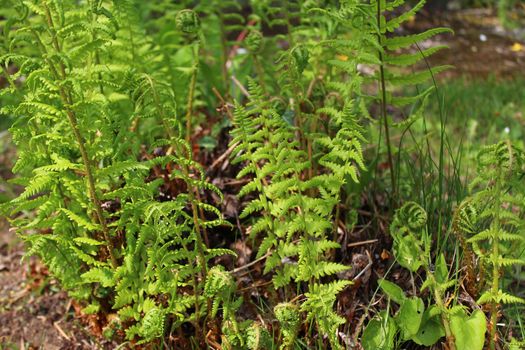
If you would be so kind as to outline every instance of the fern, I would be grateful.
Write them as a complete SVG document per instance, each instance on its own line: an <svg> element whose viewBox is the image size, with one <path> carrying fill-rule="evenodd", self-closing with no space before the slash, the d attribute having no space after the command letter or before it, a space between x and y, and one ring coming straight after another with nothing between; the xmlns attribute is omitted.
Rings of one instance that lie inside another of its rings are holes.
<svg viewBox="0 0 525 350"><path fill-rule="evenodd" d="M340 59L332 59L328 62L338 70L351 76L355 76L358 70L358 64L378 67L373 74L355 79L352 84L342 84L334 81L331 85L346 96L359 92L361 84L365 81L374 81L378 83L379 88L374 100L380 104L382 122L386 137L385 141L386 145L391 178L391 199L397 202L397 189L396 180L393 170L394 151L390 139L391 122L387 112L387 104L401 107L410 104L415 105L422 100L428 93L411 96L395 96L391 90L416 86L427 81L437 74L449 68L448 66L441 66L418 71L414 67L420 62L446 47L438 46L412 53L399 53L399 49L411 47L416 50L418 43L433 36L451 31L444 28L431 29L423 33L400 37L393 33L408 19L414 16L425 4L425 0L418 1L409 11L399 11L400 15L396 17L392 16L393 11L405 4L405 1L378 1L374 0L367 3L356 1L344 1L338 9L315 9L315 11L325 13L352 35L352 40L344 40L337 38L329 38L322 43L327 46L334 49ZM419 117L420 108L415 108L412 115ZM407 73L406 67L412 67L413 72ZM409 116L410 121L416 119ZM400 75L400 67L403 68Z"/></svg>
<svg viewBox="0 0 525 350"><path fill-rule="evenodd" d="M0 58L3 67L15 61L20 70L8 78L27 77L24 84L12 91L16 102L8 109L18 118L11 130L20 155L16 168L25 187L24 192L10 203L15 226L28 245L27 255L38 254L69 293L86 304L85 312L108 312L107 305L111 305L126 325L126 337L145 343L164 335L166 322L179 326L185 322L192 321L198 334L202 320L211 310L207 310L208 300L203 294L210 261L218 256L232 253L225 249L208 249L204 241L205 229L225 224L218 209L200 200L200 194L211 190L221 197L220 190L207 182L201 166L194 160L184 133L172 86L157 78L163 71L154 71L158 62L153 62L150 73L145 64L156 47L134 10L135 0L109 2L94 1L85 3L49 1L16 1L14 21L4 34L9 51ZM166 155L148 160L143 151L158 144L173 148ZM159 193L170 190L174 182L183 183L178 193L170 193L171 200L160 202ZM179 31L180 43L184 39Z"/></svg>
<svg viewBox="0 0 525 350"><path fill-rule="evenodd" d="M275 315L278 321L279 321L281 334L283 338L281 345L281 349L293 349L294 343L298 333L301 322L298 306L290 303L282 303L275 306L274 309Z"/></svg>
<svg viewBox="0 0 525 350"><path fill-rule="evenodd" d="M497 340L497 327L498 311L501 304L524 303L523 299L504 292L500 284L500 276L506 268L517 265L523 265L525 261L519 256L515 248L520 245L524 238L520 233L524 223L519 213L522 211L523 191L521 176L525 159L523 152L515 147L509 142L502 142L483 148L478 154L478 175L471 184L472 195L461 204L456 212L458 230L472 247L473 251L480 257L483 271L487 268L492 274L492 281L478 299L478 303L491 305L491 328L490 345L493 349Z"/></svg>
<svg viewBox="0 0 525 350"><path fill-rule="evenodd" d="M237 1L114 0L108 1L7 0L0 12L0 64L8 86L0 91L1 112L15 119L10 131L18 150L14 183L23 186L23 193L1 208L9 212L14 226L27 245L27 255L38 255L71 296L81 301L84 314L118 315L107 328L119 328L130 343L146 347L161 343L167 332L187 335L188 323L194 332L191 346L231 349L264 349L279 346L289 350L303 344L342 349L340 328L346 322L336 311L337 296L352 282L341 278L350 267L334 258L340 254L340 227L359 205L360 195L356 190L367 168L362 146L370 137L363 125L374 120L369 114L370 103L380 103L390 161L392 210L397 209L397 190L389 131L391 127L408 128L421 115L432 89L401 97L396 90L417 87L448 67L419 71L415 67L445 47L438 46L419 51L418 42L450 31L439 27L415 35L397 36L397 29L423 7L424 0L401 12L404 0L384 1L334 0L250 1L250 6ZM258 322L246 318L234 273L217 264L233 252L216 243L227 223L216 205L223 193L210 180L215 173L198 163L212 153L201 152L202 141L216 136L231 137L232 170L244 184L237 194L245 200L238 222L241 231L247 223L257 262L276 290L279 304L272 309L279 323L275 338L270 335L265 314ZM506 193L507 175L502 175L498 211L478 204L494 200L496 177L477 179L473 186L484 188L457 212L454 231L474 253L481 256L479 268L500 271L522 263L515 247L521 244L522 215L516 212L522 203L519 181ZM422 290L429 288L434 301L417 320L436 325L438 338L446 334L448 348L454 349L449 320L463 311L457 306L449 307L444 296L454 283L443 255L437 255L434 269L427 213L416 203L407 203L398 210L389 229L394 240L393 250L399 264L413 273L424 271ZM497 148L480 155L480 164L489 169L509 163L516 173L517 152ZM381 289L399 305L393 324L424 303L421 299L405 297L401 291L393 299L382 282ZM484 286L479 303L499 304L519 301L517 296ZM387 112L387 105L412 111L406 119L394 124ZM427 346L411 326L400 326L401 338ZM369 325L392 325L388 311ZM495 241L498 254L482 253ZM481 177L508 173L481 170ZM378 83L377 95L370 87Z"/></svg>
<svg viewBox="0 0 525 350"><path fill-rule="evenodd" d="M332 305L335 301L337 294L352 282L343 280L323 285L314 285L309 292L305 294L308 299L301 305L301 309L308 313L308 319L315 319L318 324L319 329L323 334L327 334L334 349L343 348L339 345L338 336L338 327L345 323L345 319L338 315L332 310L326 307L326 305Z"/></svg>
<svg viewBox="0 0 525 350"><path fill-rule="evenodd" d="M447 264L443 253L436 257L435 267L431 265L430 261L431 257L431 239L427 231L427 214L421 206L413 202L407 202L401 208L396 211L394 218L390 227L390 233L394 239L394 254L399 264L408 269L411 273L416 272L422 267L425 271L426 279L421 287L421 292L428 288L433 292L437 315L441 315L441 321L447 341L447 344L450 349L456 349L455 342L450 323L451 317L453 313L453 309L448 309L443 299L445 292L455 284L455 280L449 277ZM420 344L421 340L416 337L417 329L415 329L412 339ZM390 297L392 288L382 287ZM397 301L401 304L402 298L396 297ZM405 329L405 336L408 335ZM437 341L440 335L433 342ZM421 327L425 326L421 323ZM396 296L400 293L395 293Z"/></svg>
<svg viewBox="0 0 525 350"><path fill-rule="evenodd" d="M326 155L319 163L325 165L329 172L312 176L309 180L302 180L302 174L306 173L311 165L299 142L295 141L292 127L286 123L265 99L261 88L250 81L250 111L239 105L236 109L232 144L237 144L234 153L239 156L233 162L247 162L246 167L239 172L239 176L253 175L253 179L241 189L240 193L244 195L255 192L258 196L250 202L242 212L241 217L261 213L252 228L252 235L263 235L262 241L259 247L258 256L269 253L266 262L264 272L268 273L275 270L273 280L275 288L287 287L291 282L309 282L312 289L312 281L317 281L326 276L331 276L348 268L343 265L324 260L330 250L338 248L339 245L326 239L327 234L333 227L333 210L338 200L341 186L345 183L347 174L354 174L349 178L357 180L358 169L364 166L359 142L362 138L354 121L341 119L340 123L348 127L334 140L327 136L322 142L327 150ZM324 333L334 330L324 326L318 329ZM331 303L327 305L326 313L330 314ZM316 317L316 312L310 310L311 317ZM343 150L350 150L351 154L345 155ZM329 340L336 346L335 337ZM354 137L347 140L343 135Z"/></svg>

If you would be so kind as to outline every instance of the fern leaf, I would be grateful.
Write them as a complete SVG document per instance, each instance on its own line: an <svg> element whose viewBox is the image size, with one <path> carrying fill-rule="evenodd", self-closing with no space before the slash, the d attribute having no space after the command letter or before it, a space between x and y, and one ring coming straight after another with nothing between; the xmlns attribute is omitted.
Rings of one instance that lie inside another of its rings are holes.
<svg viewBox="0 0 525 350"><path fill-rule="evenodd" d="M96 224L94 224L89 220L67 209L63 208L60 210L71 220L78 224L79 226L91 231L98 230L99 226Z"/></svg>
<svg viewBox="0 0 525 350"><path fill-rule="evenodd" d="M415 44L415 43L423 41L432 37L439 34L448 33L455 33L449 28L432 28L422 33L405 36L395 36L391 38L387 38L384 42L384 46L389 50L396 50L409 47Z"/></svg>

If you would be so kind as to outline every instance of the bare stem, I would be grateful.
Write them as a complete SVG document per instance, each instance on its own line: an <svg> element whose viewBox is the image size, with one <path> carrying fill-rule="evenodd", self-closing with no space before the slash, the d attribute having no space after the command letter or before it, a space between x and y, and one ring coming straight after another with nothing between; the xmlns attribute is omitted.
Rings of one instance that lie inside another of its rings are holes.
<svg viewBox="0 0 525 350"><path fill-rule="evenodd" d="M196 85L197 74L199 67L199 43L196 43L196 49L194 49L194 64L190 82L190 86L188 95L186 117L186 141L191 147L192 118L193 114L193 108L194 96Z"/></svg>
<svg viewBox="0 0 525 350"><path fill-rule="evenodd" d="M498 174L494 191L495 191L495 201L494 205L495 209L495 214L493 224L493 232L495 232L493 239L492 246L493 278L491 288L491 293L493 297L491 304L491 320L489 346L491 350L496 350L497 330L497 324L499 305L495 300L494 297L498 295L499 287L499 275L500 271L499 256L499 237L498 233L500 229L500 216L501 204L502 178L501 174Z"/></svg>
<svg viewBox="0 0 525 350"><path fill-rule="evenodd" d="M378 55L380 63L379 70L380 68L380 76L381 98L381 113L383 121L385 132L385 136L387 148L388 160L388 164L390 169L391 185L392 189L391 202L391 209L393 209L397 202L397 189L395 176L394 171L392 150L390 137L390 133L387 115L386 106L386 88L384 68L384 64L383 53L379 50ZM377 3L377 24L380 29L381 27L381 9L380 0ZM378 39L381 46L382 44L381 33L378 31Z"/></svg>
<svg viewBox="0 0 525 350"><path fill-rule="evenodd" d="M252 54L253 62L256 72L259 78L259 83L264 94L267 94L267 92L264 80L264 70L256 54Z"/></svg>

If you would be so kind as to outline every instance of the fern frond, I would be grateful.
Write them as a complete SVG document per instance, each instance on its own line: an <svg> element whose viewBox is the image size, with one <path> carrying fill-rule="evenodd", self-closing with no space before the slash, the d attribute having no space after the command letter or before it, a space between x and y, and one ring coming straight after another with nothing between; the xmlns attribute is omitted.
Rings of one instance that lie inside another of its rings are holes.
<svg viewBox="0 0 525 350"><path fill-rule="evenodd" d="M387 49L392 51L400 49L409 47L417 43L428 39L434 36L439 34L450 33L455 33L449 28L432 28L422 33L405 36L396 36L389 38L385 39L384 44Z"/></svg>

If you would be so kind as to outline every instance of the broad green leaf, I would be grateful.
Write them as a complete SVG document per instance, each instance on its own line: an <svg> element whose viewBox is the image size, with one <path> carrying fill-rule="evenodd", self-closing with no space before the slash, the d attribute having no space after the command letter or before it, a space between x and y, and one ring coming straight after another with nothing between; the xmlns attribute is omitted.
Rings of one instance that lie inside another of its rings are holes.
<svg viewBox="0 0 525 350"><path fill-rule="evenodd" d="M395 321L384 311L379 314L379 316L371 320L366 327L362 336L362 345L365 350L390 350L394 349L394 342L397 329Z"/></svg>
<svg viewBox="0 0 525 350"><path fill-rule="evenodd" d="M424 312L419 331L417 333L412 339L415 343L429 347L436 343L439 339L445 335L445 331L443 326L436 306L432 305Z"/></svg>
<svg viewBox="0 0 525 350"><path fill-rule="evenodd" d="M424 305L423 300L417 297L414 297L407 299L402 303L400 308L395 318L397 324L401 331L402 336L403 340L407 340L411 338L417 334L420 327L423 316L425 309Z"/></svg>
<svg viewBox="0 0 525 350"><path fill-rule="evenodd" d="M436 281L440 284L447 282L448 276L448 269L445 258L443 254L440 254L440 255L436 262L435 273Z"/></svg>
<svg viewBox="0 0 525 350"><path fill-rule="evenodd" d="M396 284L384 279L379 280L379 285L383 292L391 299L398 304L403 304L406 299L407 299L402 289Z"/></svg>
<svg viewBox="0 0 525 350"><path fill-rule="evenodd" d="M484 314L481 310L477 310L472 313L470 317L463 311L458 312L451 316L450 321L451 330L454 336L457 350L482 350L485 340L485 335L487 328L486 319Z"/></svg>

